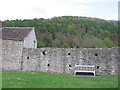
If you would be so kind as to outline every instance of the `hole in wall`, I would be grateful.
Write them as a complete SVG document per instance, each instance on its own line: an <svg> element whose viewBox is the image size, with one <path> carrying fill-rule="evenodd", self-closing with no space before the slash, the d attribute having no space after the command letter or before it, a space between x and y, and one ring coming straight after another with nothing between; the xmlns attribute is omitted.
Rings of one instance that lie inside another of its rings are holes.
<svg viewBox="0 0 120 90"><path fill-rule="evenodd" d="M29 59L29 57L26 58Z"/></svg>
<svg viewBox="0 0 120 90"><path fill-rule="evenodd" d="M99 69L99 66L97 66L97 69Z"/></svg>
<svg viewBox="0 0 120 90"><path fill-rule="evenodd" d="M70 53L67 54L70 55Z"/></svg>
<svg viewBox="0 0 120 90"><path fill-rule="evenodd" d="M46 51L41 52L44 54L42 55L46 55Z"/></svg>
<svg viewBox="0 0 120 90"><path fill-rule="evenodd" d="M50 64L46 65L49 66L50 66Z"/></svg>
<svg viewBox="0 0 120 90"><path fill-rule="evenodd" d="M98 56L98 54L95 54L95 56Z"/></svg>
<svg viewBox="0 0 120 90"><path fill-rule="evenodd" d="M71 67L71 65L68 66Z"/></svg>

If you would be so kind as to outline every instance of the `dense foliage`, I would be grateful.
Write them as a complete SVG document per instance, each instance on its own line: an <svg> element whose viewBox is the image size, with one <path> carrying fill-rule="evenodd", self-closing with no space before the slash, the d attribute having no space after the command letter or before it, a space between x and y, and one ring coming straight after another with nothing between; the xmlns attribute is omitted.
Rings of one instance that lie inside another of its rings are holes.
<svg viewBox="0 0 120 90"><path fill-rule="evenodd" d="M38 43L38 47L42 48L43 47L50 47L67 48L83 48L83 47L87 48L92 47L92 48L99 47L97 48L104 47L116 47L118 43L118 29L117 22L112 21L108 21L96 18L85 17L71 16L63 16L61 17L55 17L50 19L46 19L40 18L40 19L22 20L13 20L9 21L9 20L4 21L4 26L11 27L35 27Z"/></svg>

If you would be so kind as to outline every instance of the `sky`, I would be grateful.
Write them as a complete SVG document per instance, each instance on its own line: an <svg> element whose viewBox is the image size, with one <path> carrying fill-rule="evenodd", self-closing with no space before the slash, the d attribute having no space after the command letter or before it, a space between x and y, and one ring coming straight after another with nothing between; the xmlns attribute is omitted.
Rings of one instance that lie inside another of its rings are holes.
<svg viewBox="0 0 120 90"><path fill-rule="evenodd" d="M119 0L0 0L0 20L6 20L25 19L43 18L47 19L50 18L61 16L79 16L94 17L107 20L118 20L118 4Z"/></svg>

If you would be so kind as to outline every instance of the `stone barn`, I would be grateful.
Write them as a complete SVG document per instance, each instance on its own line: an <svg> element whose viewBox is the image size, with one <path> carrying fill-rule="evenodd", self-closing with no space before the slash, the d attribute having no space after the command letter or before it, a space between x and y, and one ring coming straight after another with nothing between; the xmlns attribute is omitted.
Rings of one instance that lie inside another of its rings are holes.
<svg viewBox="0 0 120 90"><path fill-rule="evenodd" d="M0 31L1 31L0 33L2 33L2 37L0 37L0 43L2 43L2 60L3 66L2 64L3 71L4 69L7 70L19 70L21 62L22 50L24 48L36 48L37 46L37 42L35 32L33 27L2 27L2 23L0 21Z"/></svg>

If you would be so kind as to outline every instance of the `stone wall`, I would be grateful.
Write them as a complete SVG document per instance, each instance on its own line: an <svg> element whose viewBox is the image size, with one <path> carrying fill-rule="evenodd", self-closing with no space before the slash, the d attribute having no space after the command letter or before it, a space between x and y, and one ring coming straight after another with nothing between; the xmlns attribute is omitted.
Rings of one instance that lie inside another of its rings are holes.
<svg viewBox="0 0 120 90"><path fill-rule="evenodd" d="M117 75L118 73L118 48L78 48L80 49L74 48L67 49L59 48L38 48L34 49L23 49L22 58L21 67L21 71L29 71L44 72L61 73L68 73L73 74L74 72L74 66L75 64L86 65L95 65L96 67L96 74L99 75L103 75L101 74L108 75L108 74Z"/></svg>
<svg viewBox="0 0 120 90"><path fill-rule="evenodd" d="M2 40L0 39L0 71L2 71ZM0 29L0 38L2 36L2 31Z"/></svg>
<svg viewBox="0 0 120 90"><path fill-rule="evenodd" d="M21 41L8 40L4 40L0 39L0 42L2 42L2 69L5 70L14 70L19 71L19 70L21 66L21 62L22 50L23 42Z"/></svg>

